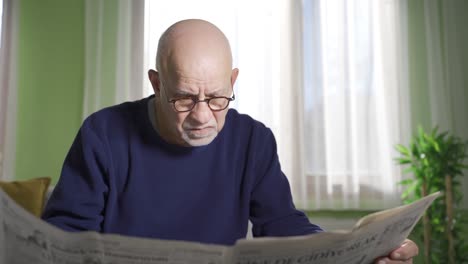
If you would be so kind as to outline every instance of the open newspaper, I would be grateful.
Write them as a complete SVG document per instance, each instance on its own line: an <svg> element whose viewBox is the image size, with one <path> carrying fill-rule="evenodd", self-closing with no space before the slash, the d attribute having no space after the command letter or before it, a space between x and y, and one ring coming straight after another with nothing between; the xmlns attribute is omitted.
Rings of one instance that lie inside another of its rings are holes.
<svg viewBox="0 0 468 264"><path fill-rule="evenodd" d="M167 263L182 264L186 263L223 264L267 264L320 263L371 263L376 257L386 255L398 246L409 234L423 213L440 193L434 193L411 204L371 214L361 219L351 231L327 232L304 236L274 238L242 239L232 246L225 246L188 242L138 238L92 232L71 233L63 231L33 216L13 202L4 192L0 190L0 264L24 264L28 263L45 264L55 263L60 264L130 264L134 263L145 264L158 264Z"/></svg>

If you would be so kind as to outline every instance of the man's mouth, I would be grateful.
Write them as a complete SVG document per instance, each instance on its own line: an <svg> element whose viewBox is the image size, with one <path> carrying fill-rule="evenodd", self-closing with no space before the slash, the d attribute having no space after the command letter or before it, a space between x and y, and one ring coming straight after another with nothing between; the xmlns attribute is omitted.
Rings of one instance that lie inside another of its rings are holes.
<svg viewBox="0 0 468 264"><path fill-rule="evenodd" d="M205 137L212 134L212 133L214 129L213 127L205 127L201 128L191 128L187 129L188 133L190 133L192 136L200 138Z"/></svg>

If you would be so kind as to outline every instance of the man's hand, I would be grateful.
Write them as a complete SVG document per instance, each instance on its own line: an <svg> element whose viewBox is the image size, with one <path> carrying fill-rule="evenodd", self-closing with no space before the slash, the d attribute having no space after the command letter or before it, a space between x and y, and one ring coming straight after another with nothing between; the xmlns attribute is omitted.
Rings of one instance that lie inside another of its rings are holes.
<svg viewBox="0 0 468 264"><path fill-rule="evenodd" d="M378 264L392 264L413 263L413 257L417 256L419 252L418 246L412 241L408 239L406 239L399 247L391 252L388 256L376 259L375 263Z"/></svg>

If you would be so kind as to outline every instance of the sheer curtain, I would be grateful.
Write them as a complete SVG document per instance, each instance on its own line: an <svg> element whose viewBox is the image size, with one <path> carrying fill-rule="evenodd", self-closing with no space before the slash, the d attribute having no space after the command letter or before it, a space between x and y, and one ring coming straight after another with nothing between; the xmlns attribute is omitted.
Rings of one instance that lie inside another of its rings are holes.
<svg viewBox="0 0 468 264"><path fill-rule="evenodd" d="M1 36L0 61L0 178L5 180L14 178L15 148L16 136L15 138L16 124L16 63L17 57L16 53L17 43L18 21L18 1L12 0L3 0L2 7Z"/></svg>
<svg viewBox="0 0 468 264"><path fill-rule="evenodd" d="M143 95L143 79L146 74L143 68L143 60L144 0L136 0L132 1L124 0L113 1L97 0L86 0L85 5L85 76L83 110L83 118L104 107L130 100L140 99Z"/></svg>
<svg viewBox="0 0 468 264"><path fill-rule="evenodd" d="M430 106L428 114L431 118L432 127L438 125L441 131L448 131L465 140L468 140L468 78L467 74L468 66L468 34L466 30L466 24L468 20L465 16L468 9L468 2L459 0L430 1L426 0L424 3L424 30L426 38L427 64L427 79L429 99L428 105ZM465 175L463 185L465 191L468 186L468 171L465 170ZM464 195L463 206L468 209L468 195Z"/></svg>
<svg viewBox="0 0 468 264"><path fill-rule="evenodd" d="M303 172L299 180L302 187L296 194L300 207L311 209L329 208L334 209L347 209L351 208L372 209L383 208L399 204L399 188L397 183L400 179L400 169L392 162L397 153L393 150L393 145L406 141L409 134L408 103L408 94L405 55L405 6L397 0L376 1L370 0L303 0L303 49L304 81L302 99L300 106L302 110Z"/></svg>
<svg viewBox="0 0 468 264"><path fill-rule="evenodd" d="M443 1L424 1L424 20L427 50L427 70L431 117L432 124L440 127L441 131L448 130L463 138L468 139L468 120L466 116L468 113L468 107L467 102L468 96L466 71L468 64L467 39L465 14L468 9L468 4L466 1L454 0L447 0Z"/></svg>

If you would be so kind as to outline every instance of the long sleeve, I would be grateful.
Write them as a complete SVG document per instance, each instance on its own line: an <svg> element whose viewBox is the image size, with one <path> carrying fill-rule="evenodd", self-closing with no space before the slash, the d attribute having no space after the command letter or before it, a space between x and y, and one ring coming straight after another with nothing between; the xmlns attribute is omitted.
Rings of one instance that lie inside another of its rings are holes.
<svg viewBox="0 0 468 264"><path fill-rule="evenodd" d="M257 136L257 141L262 142L258 147L257 156L255 157L256 163L256 172L259 178L252 191L250 218L253 224L253 236L289 236L310 234L323 231L320 227L311 223L303 212L296 209L293 202L289 184L287 179L281 170L276 148L276 143L273 135L269 129L266 136Z"/></svg>
<svg viewBox="0 0 468 264"><path fill-rule="evenodd" d="M59 181L47 204L42 217L44 220L64 229L70 231L92 230L101 231L101 224L103 220L103 212L105 204L106 194L108 190L105 180L109 172L109 159L106 153L106 147L91 128L90 122L85 122L74 141L64 163Z"/></svg>

